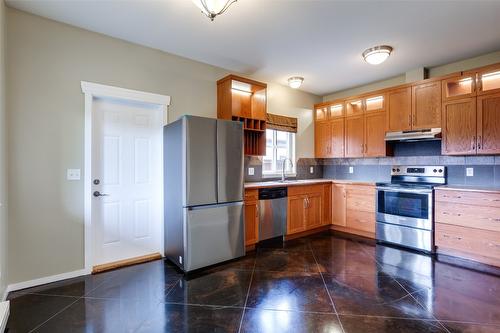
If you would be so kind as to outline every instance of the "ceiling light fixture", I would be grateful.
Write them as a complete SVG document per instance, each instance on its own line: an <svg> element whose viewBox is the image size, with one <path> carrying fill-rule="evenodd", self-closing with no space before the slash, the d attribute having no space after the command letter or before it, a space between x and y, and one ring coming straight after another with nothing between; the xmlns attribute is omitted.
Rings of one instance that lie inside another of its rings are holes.
<svg viewBox="0 0 500 333"><path fill-rule="evenodd" d="M304 78L302 77L290 77L288 80L288 84L291 88L295 89L299 88L302 84L304 80Z"/></svg>
<svg viewBox="0 0 500 333"><path fill-rule="evenodd" d="M238 0L192 0L198 8L200 8L203 14L205 14L212 21L214 21L215 17L224 13L231 5Z"/></svg>
<svg viewBox="0 0 500 333"><path fill-rule="evenodd" d="M375 65L377 65L383 63L390 55L393 49L391 46L383 45L379 46L376 46L368 49L363 52L362 55L365 61L370 64Z"/></svg>

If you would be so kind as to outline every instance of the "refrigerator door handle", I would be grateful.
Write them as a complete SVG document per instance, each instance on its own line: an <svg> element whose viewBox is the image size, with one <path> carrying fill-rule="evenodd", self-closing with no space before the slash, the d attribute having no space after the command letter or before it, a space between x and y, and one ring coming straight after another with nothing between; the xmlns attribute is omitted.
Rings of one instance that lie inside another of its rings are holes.
<svg viewBox="0 0 500 333"><path fill-rule="evenodd" d="M211 208L224 207L239 206L243 206L244 203L241 201L238 201L234 202L230 202L226 203L216 204L203 205L186 207L189 211L200 210Z"/></svg>

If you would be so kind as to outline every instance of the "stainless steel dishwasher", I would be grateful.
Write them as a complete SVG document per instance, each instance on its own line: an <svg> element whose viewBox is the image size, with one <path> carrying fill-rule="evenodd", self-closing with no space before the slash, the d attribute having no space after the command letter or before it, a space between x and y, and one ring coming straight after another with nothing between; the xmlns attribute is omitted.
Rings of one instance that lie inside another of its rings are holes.
<svg viewBox="0 0 500 333"><path fill-rule="evenodd" d="M286 234L287 212L287 187L275 187L273 188L265 188L259 189L259 241L265 240L278 237L282 237Z"/></svg>

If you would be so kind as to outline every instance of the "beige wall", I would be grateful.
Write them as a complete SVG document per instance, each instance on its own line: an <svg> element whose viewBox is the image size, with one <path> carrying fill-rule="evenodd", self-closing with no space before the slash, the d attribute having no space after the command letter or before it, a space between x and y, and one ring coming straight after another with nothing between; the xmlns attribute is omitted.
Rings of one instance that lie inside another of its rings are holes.
<svg viewBox="0 0 500 333"><path fill-rule="evenodd" d="M456 72L463 71L496 63L500 63L500 51L482 55L472 58L459 61L452 63L429 68L428 74L429 78L440 76ZM385 80L379 81L356 87L336 92L333 92L327 95L323 96L323 101L329 101L356 95L380 89L388 88L397 85L406 83L406 76L404 72L402 75Z"/></svg>
<svg viewBox="0 0 500 333"><path fill-rule="evenodd" d="M0 301L2 301L6 285L6 279L7 273L6 269L7 263L7 219L6 176L6 169L7 165L6 160L6 134L5 111L5 98L4 55L5 11L5 6L3 1L0 1Z"/></svg>
<svg viewBox="0 0 500 333"><path fill-rule="evenodd" d="M65 181L66 168L83 168L84 99L79 85L82 80L157 93L171 96L170 121L184 114L216 117L216 80L227 74L225 70L59 23L12 9L7 8L7 104L9 112L9 247L10 253L8 281L13 283L80 269L84 267L83 220L83 183ZM311 114L312 104L322 101L320 97L271 83L269 87L268 112L299 117L298 157L313 157L313 134Z"/></svg>

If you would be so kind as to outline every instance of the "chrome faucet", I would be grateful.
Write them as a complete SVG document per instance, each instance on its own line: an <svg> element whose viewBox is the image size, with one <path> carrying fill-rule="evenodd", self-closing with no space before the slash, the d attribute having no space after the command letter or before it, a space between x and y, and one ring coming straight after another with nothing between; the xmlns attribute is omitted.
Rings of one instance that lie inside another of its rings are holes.
<svg viewBox="0 0 500 333"><path fill-rule="evenodd" d="M291 159L289 158L284 158L283 161L282 168L282 172L281 181L284 182L285 182L286 178L285 177L285 171L287 159L289 161L292 168L293 168L293 163Z"/></svg>

